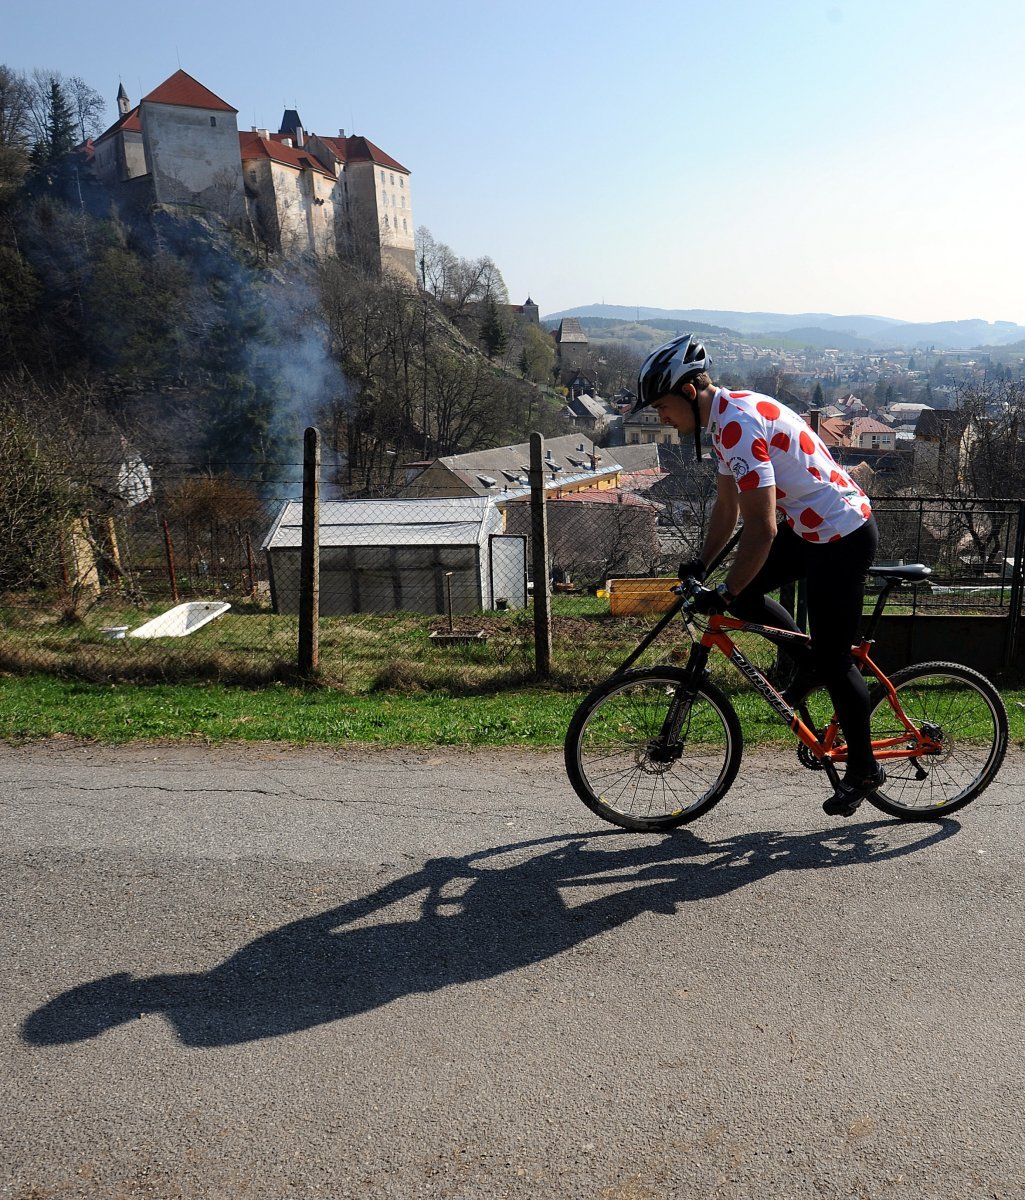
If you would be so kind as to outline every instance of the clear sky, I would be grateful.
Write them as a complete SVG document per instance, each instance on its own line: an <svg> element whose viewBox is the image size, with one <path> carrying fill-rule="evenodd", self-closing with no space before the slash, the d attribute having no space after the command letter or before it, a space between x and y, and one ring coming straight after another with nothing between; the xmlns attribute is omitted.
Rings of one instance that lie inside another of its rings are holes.
<svg viewBox="0 0 1025 1200"><path fill-rule="evenodd" d="M789 312L871 313L908 320L999 319L1025 323L1025 3L1014 0L642 0L491 3L486 0L392 0L290 5L262 0L236 5L185 0L127 5L100 0L36 0L5 12L0 60L17 69L50 68L83 78L110 99L109 119L120 80L134 102L181 67L239 110L239 127L278 126L284 106L297 108L308 130L364 134L411 170L414 220L464 257L492 256L518 303L530 293L544 313L588 303Z"/></svg>

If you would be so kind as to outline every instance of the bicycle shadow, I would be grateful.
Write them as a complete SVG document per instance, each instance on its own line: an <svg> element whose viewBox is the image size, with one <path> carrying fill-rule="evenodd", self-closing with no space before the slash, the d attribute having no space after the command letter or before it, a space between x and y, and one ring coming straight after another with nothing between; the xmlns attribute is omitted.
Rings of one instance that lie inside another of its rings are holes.
<svg viewBox="0 0 1025 1200"><path fill-rule="evenodd" d="M551 958L646 912L674 914L678 906L720 896L780 872L856 865L892 859L932 847L961 829L955 820L924 828L883 821L809 833L760 832L708 843L688 830L624 848L619 831L548 837L503 845L457 858L436 858L373 893L314 916L296 920L250 942L208 972L135 978L122 972L71 988L30 1014L21 1027L23 1040L41 1047L89 1039L145 1013L161 1013L172 1023L182 1044L194 1047L226 1046L290 1033L369 1011L399 998L490 978ZM879 830L899 830L910 838L904 845L887 844Z"/></svg>

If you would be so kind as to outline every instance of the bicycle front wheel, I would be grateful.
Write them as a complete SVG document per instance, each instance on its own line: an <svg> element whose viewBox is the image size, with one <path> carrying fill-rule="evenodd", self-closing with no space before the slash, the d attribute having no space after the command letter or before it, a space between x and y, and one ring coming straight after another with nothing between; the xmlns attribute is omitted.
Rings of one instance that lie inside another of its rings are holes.
<svg viewBox="0 0 1025 1200"><path fill-rule="evenodd" d="M889 814L907 820L929 820L944 816L966 806L988 786L1001 766L1007 749L1008 727L1006 711L997 689L986 677L968 667L953 663L935 662L912 665L890 676L905 714L917 728L941 744L940 753L912 758L882 760L888 777L885 786L868 798L876 807ZM873 690L871 722L873 740L901 737L904 727L894 713L882 688Z"/></svg>
<svg viewBox="0 0 1025 1200"><path fill-rule="evenodd" d="M645 831L667 830L692 820L709 810L727 792L739 769L743 743L740 725L733 707L719 689L707 681L691 692L685 671L670 667L652 667L624 673L599 686L586 697L572 718L564 743L567 774L580 799L599 817L627 829Z"/></svg>

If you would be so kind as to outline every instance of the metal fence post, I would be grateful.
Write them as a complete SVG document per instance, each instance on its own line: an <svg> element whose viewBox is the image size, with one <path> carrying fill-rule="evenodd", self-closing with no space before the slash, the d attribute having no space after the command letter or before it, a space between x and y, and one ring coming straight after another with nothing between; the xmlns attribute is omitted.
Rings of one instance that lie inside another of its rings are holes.
<svg viewBox="0 0 1025 1200"><path fill-rule="evenodd" d="M1008 625L1004 649L1003 666L1005 670L1013 666L1016 656L1021 617L1022 600L1025 589L1025 503L1018 502L1017 511L1017 525L1014 544L1012 578L1009 600Z"/></svg>
<svg viewBox="0 0 1025 1200"><path fill-rule="evenodd" d="M535 655L535 673L542 678L547 678L551 673L552 645L548 539L544 479L544 438L539 432L533 432L530 437L531 534Z"/></svg>
<svg viewBox="0 0 1025 1200"><path fill-rule="evenodd" d="M319 667L319 547L320 514L320 435L315 426L305 429L304 440L302 515L302 537L300 558L298 660L298 669L301 676L312 676Z"/></svg>

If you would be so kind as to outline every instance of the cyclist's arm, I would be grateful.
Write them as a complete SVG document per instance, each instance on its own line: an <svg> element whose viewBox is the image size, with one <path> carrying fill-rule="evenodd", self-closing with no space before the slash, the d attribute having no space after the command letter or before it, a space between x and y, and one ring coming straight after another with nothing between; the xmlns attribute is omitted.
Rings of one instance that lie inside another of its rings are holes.
<svg viewBox="0 0 1025 1200"><path fill-rule="evenodd" d="M700 556L702 562L707 566L713 562L726 545L735 530L740 511L737 488L733 475L720 474L716 476L717 486L716 497L709 518Z"/></svg>
<svg viewBox="0 0 1025 1200"><path fill-rule="evenodd" d="M776 490L774 484L739 493L736 502L743 520L743 525L734 560L725 580L727 589L736 596L752 581L765 562L776 533Z"/></svg>

